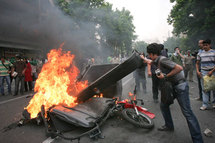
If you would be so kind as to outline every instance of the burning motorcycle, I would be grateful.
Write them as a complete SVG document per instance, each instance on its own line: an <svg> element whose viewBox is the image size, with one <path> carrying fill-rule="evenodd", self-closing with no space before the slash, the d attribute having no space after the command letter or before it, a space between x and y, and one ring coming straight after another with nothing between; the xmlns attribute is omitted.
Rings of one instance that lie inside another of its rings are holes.
<svg viewBox="0 0 215 143"><path fill-rule="evenodd" d="M41 116L45 124L47 136L55 137L58 136L62 138L67 140L71 140L80 139L83 135L88 135L92 138L102 138L101 133L100 126L112 115L117 112L120 112L123 118L135 126L147 129L151 129L154 127L154 123L152 119L155 117L155 114L151 113L141 106L136 106L139 101L143 106L143 100L139 99L136 99L136 95L129 93L130 99L126 99L119 102L117 98L112 99L106 98L102 98L94 97L88 101L71 108L63 106L57 106L50 108L47 113L47 117L45 117L45 112L43 107L41 110ZM73 137L69 136L69 137L64 135L63 132L70 130L69 126L82 127L89 130L77 136ZM98 112L98 107L102 108ZM104 106L99 106L102 104Z"/></svg>

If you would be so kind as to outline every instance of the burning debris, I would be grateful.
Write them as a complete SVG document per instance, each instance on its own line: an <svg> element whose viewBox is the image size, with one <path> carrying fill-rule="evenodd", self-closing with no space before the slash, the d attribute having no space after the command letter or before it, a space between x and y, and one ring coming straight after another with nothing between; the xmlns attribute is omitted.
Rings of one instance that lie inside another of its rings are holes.
<svg viewBox="0 0 215 143"><path fill-rule="evenodd" d="M132 124L138 127L149 129L153 128L154 124L152 120L155 116L153 113L148 112L145 108L136 105L139 100L143 106L143 101L139 99L136 99L136 86L133 94L129 93L130 100L126 100L120 101L115 98L106 98L106 94L103 91L108 88L113 88L114 84L133 71L143 63L137 52L134 52L132 56L122 64L118 65L102 74L102 75L88 85L88 81L77 80L79 71L74 64L74 55L71 55L70 52L62 52L63 43L58 50L51 50L48 56L48 62L43 67L36 82L35 91L36 93L23 113L24 119L18 124L23 125L33 119L39 125L42 121L46 128L46 132L47 136L55 137L58 136L67 140L74 140L88 134L93 139L101 137L101 132L100 127L106 120L109 116L115 112L121 111L123 117ZM68 136L64 136L63 132L71 131L73 127L84 128L88 128L89 130L75 137ZM92 97L94 96L104 97L105 98Z"/></svg>
<svg viewBox="0 0 215 143"><path fill-rule="evenodd" d="M41 106L45 106L44 107L45 112L49 110L49 108L55 105L64 105L69 107L73 107L77 104L87 100L95 95L102 95L101 91L114 84L125 76L132 72L138 67L142 65L142 59L140 58L138 53L134 52L130 59L119 65L103 75L88 86L88 81L83 81L77 80L79 72L78 68L74 64L74 57L76 56L70 54L70 52L62 52L62 48L64 44L62 44L58 50L54 49L48 53L48 63L44 64L35 85L35 92L37 92L33 97L29 104L26 108L29 114L30 114L30 118L36 118L41 111Z"/></svg>
<svg viewBox="0 0 215 143"><path fill-rule="evenodd" d="M73 95L76 95L81 91L88 86L88 82L86 81L77 81L77 77L79 73L79 72L78 68L74 65L74 58L76 57L69 52L63 52L62 49L63 45L62 43L60 47L57 51L57 49L52 49L48 55L48 61L47 63L43 65L41 72L36 82L35 89L34 89L36 93L31 100L29 104L26 108L29 113L31 118L36 118L38 114L41 110L41 106L44 105L45 111L46 111L51 107L54 105L65 105L71 107L75 106L78 103L75 103L76 97Z"/></svg>

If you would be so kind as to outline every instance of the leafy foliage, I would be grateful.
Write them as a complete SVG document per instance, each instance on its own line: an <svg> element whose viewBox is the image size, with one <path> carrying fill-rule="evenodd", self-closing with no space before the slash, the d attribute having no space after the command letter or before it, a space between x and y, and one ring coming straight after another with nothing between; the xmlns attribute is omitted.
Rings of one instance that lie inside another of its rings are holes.
<svg viewBox="0 0 215 143"><path fill-rule="evenodd" d="M132 23L133 18L130 14L130 12L124 9L122 11L116 10L117 11L112 11L105 17L104 17L102 25L103 27L103 32L105 36L105 41L111 46L115 49L115 54L118 55L121 51L121 54L124 54L130 51L131 51L132 43L132 41L136 38L133 33L134 33L134 26Z"/></svg>
<svg viewBox="0 0 215 143"><path fill-rule="evenodd" d="M186 51L186 50L191 48L192 47L187 47L185 42L186 40L186 38L173 37L169 37L165 42L164 40L164 44L163 44L166 49L168 49L169 54L170 53L173 53L174 52L174 48L177 47L179 47L181 50Z"/></svg>
<svg viewBox="0 0 215 143"><path fill-rule="evenodd" d="M143 51L146 55L147 53L145 52L147 52L146 48L148 44L144 41L138 41L134 43L134 49L135 49L140 52L142 53Z"/></svg>
<svg viewBox="0 0 215 143"><path fill-rule="evenodd" d="M91 37L98 41L99 45L103 47L109 48L116 54L114 55L124 54L131 50L132 41L137 37L134 34L134 30L135 28L132 22L133 18L128 10L123 9L122 11L116 10L112 10L112 5L108 3L103 0L57 0L57 5L63 10L66 15L70 16L73 21L74 21L74 25L71 25L71 28L77 29L76 30L85 28L87 22L88 23L89 23L87 27L88 33L91 33ZM90 28L88 27L91 26Z"/></svg>
<svg viewBox="0 0 215 143"><path fill-rule="evenodd" d="M176 36L182 34L188 36L185 40L185 44L192 47L197 46L196 44L199 39L204 39L208 38L213 39L215 38L215 9L215 1L213 0L170 0L170 2L174 2L175 4L168 18L168 22L169 24L173 24L174 29L173 32Z"/></svg>

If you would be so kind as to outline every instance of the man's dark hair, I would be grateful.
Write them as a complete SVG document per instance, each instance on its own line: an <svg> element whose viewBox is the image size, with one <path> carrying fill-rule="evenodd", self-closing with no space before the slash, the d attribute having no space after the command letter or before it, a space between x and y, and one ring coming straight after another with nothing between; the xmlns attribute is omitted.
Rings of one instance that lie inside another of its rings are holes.
<svg viewBox="0 0 215 143"><path fill-rule="evenodd" d="M160 47L162 51L164 49L164 45L162 44L158 44Z"/></svg>
<svg viewBox="0 0 215 143"><path fill-rule="evenodd" d="M174 51L178 48L180 47L176 47L175 46Z"/></svg>
<svg viewBox="0 0 215 143"><path fill-rule="evenodd" d="M20 60L24 57L19 53L15 55L15 59L16 58Z"/></svg>
<svg viewBox="0 0 215 143"><path fill-rule="evenodd" d="M160 44L154 43L150 44L147 46L147 53L148 53L151 54L149 53L155 54L159 56L161 51L161 49L159 45Z"/></svg>
<svg viewBox="0 0 215 143"><path fill-rule="evenodd" d="M209 39L207 39L203 41L203 44L211 44L211 40Z"/></svg>
<svg viewBox="0 0 215 143"><path fill-rule="evenodd" d="M168 51L168 49L164 49L166 50L167 53Z"/></svg>

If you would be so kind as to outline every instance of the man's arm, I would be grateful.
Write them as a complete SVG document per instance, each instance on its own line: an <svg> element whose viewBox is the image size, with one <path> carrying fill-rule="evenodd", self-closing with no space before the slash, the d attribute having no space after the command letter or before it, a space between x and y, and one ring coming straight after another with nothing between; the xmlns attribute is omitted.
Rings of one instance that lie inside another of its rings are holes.
<svg viewBox="0 0 215 143"><path fill-rule="evenodd" d="M183 67L177 64L176 64L172 71L167 74L166 77L170 77L182 71L183 69Z"/></svg>
<svg viewBox="0 0 215 143"><path fill-rule="evenodd" d="M214 73L212 72L215 72L215 66L210 72L209 70L208 76L210 76Z"/></svg>
<svg viewBox="0 0 215 143"><path fill-rule="evenodd" d="M151 64L147 64L147 68L148 76L152 77L150 76L152 76L151 68Z"/></svg>
<svg viewBox="0 0 215 143"><path fill-rule="evenodd" d="M27 66L24 62L24 68L22 72L22 75L25 75L25 72L27 68Z"/></svg>
<svg viewBox="0 0 215 143"><path fill-rule="evenodd" d="M8 71L9 74L14 73L11 71L14 71L13 68L14 65L9 61L8 62L8 66L9 64L10 71Z"/></svg>
<svg viewBox="0 0 215 143"><path fill-rule="evenodd" d="M161 73L158 77L158 75L156 76L160 79L164 79L163 78L167 77L167 78L172 76L182 71L183 69L183 67L177 64L175 66L171 71L172 72L169 72L165 77L163 73Z"/></svg>
<svg viewBox="0 0 215 143"><path fill-rule="evenodd" d="M145 63L150 64L152 63L152 60L148 59L142 55L139 56L144 60Z"/></svg>
<svg viewBox="0 0 215 143"><path fill-rule="evenodd" d="M185 57L181 54L179 50L178 50L177 54L178 53L180 57L184 59Z"/></svg>
<svg viewBox="0 0 215 143"><path fill-rule="evenodd" d="M201 72L199 71L199 67L200 61L198 59L196 62L196 71L199 78L202 78Z"/></svg>
<svg viewBox="0 0 215 143"><path fill-rule="evenodd" d="M27 68L26 68L22 71L22 75L25 75L25 72Z"/></svg>
<svg viewBox="0 0 215 143"><path fill-rule="evenodd" d="M152 75L151 70L151 66L152 60L148 59L142 55L139 56L143 59L144 63L147 63L147 68L148 76L151 76Z"/></svg>

